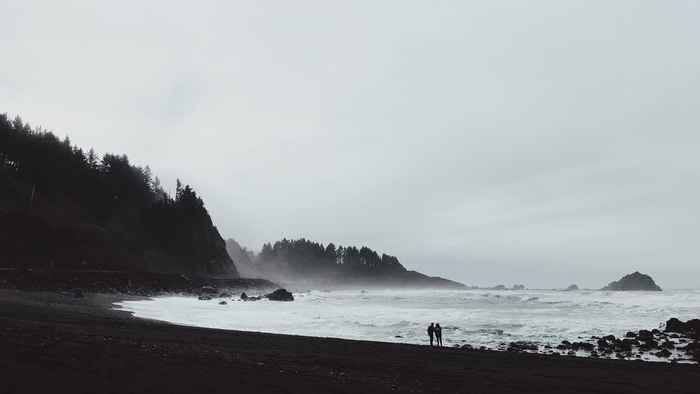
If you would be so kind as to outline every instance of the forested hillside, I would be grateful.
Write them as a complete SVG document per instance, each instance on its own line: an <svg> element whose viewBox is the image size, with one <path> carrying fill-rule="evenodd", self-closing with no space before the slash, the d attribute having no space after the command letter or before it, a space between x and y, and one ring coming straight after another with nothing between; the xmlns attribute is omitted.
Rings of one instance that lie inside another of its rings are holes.
<svg viewBox="0 0 700 394"><path fill-rule="evenodd" d="M379 286L430 287L457 288L466 288L463 284L437 277L430 277L414 271L407 270L399 261L397 257L384 254L380 255L368 247L336 246L332 243L325 245L301 238L297 240L284 239L273 244L269 243L264 244L260 253L256 255L251 251L242 247L233 239L227 240L227 249L236 262L241 272L245 276L262 278L275 281L344 286L364 285Z"/></svg>
<svg viewBox="0 0 700 394"><path fill-rule="evenodd" d="M0 267L142 271L202 275L238 276L237 270L227 253L225 243L212 222L202 200L191 187L177 183L175 197L167 194L149 168L131 165L126 155L105 154L100 159L91 148L88 152L71 144L69 139L60 140L53 133L40 128L33 129L19 117L11 119L5 114L0 116L0 252Z"/></svg>

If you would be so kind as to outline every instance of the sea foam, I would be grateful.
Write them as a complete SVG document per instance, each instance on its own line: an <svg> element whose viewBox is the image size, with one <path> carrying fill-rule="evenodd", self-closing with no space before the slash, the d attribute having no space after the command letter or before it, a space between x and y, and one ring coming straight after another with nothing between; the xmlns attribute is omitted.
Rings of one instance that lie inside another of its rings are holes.
<svg viewBox="0 0 700 394"><path fill-rule="evenodd" d="M666 321L672 317L687 320L700 317L700 291L689 290L653 292L556 291L515 290L503 291L481 290L452 291L432 290L387 290L347 291L315 291L296 293L294 302L256 301L240 301L238 297L226 299L227 305L219 305L220 299L202 301L194 297L162 297L141 301L126 301L116 304L138 317L161 320L182 325L246 331L417 344L428 344L427 327L431 322L442 324L444 346L470 345L477 348L502 349L510 342L524 342L538 345L555 347L564 340L573 342L612 334L619 338L631 331L663 329Z"/></svg>

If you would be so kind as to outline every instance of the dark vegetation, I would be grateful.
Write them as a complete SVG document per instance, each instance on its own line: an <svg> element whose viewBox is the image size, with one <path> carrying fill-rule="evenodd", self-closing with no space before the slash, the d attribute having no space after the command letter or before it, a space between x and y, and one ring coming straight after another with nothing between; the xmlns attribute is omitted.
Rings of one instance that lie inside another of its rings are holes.
<svg viewBox="0 0 700 394"><path fill-rule="evenodd" d="M169 196L149 168L132 165L126 155L106 154L99 158L92 149L87 152L71 143L68 137L62 140L49 131L31 127L19 117L11 119L4 113L0 118L0 257L0 268L15 268L25 273L4 278L13 283L32 269L50 270L54 281L66 273L110 271L132 283L138 280L126 274L136 271L144 275L140 283L148 283L153 274L183 274L190 278L218 276L232 278L243 276L272 280L347 286L390 286L466 288L459 283L407 270L395 256L381 255L366 247L324 245L303 239L267 243L257 255L231 240L224 242L213 223L201 199L191 187L177 182L175 196ZM188 287L175 277L160 276L164 287L172 289ZM116 286L103 278L98 281L112 287Z"/></svg>
<svg viewBox="0 0 700 394"><path fill-rule="evenodd" d="M238 277L238 273L226 250L226 245L213 223L201 199L192 188L178 181L175 196L167 194L149 168L131 165L126 155L106 154L99 159L92 149L87 152L71 144L69 139L60 140L51 132L39 128L33 129L19 117L10 120L5 113L0 118L0 267L66 270L136 271L158 273L180 273L188 275Z"/></svg>
<svg viewBox="0 0 700 394"><path fill-rule="evenodd" d="M380 255L369 247L335 246L332 242L326 246L302 238L297 240L284 239L273 244L269 243L264 244L260 253L256 255L251 251L240 246L235 240L229 239L227 243L227 249L238 265L239 269L244 276L259 277L275 281L344 286L385 286L467 288L463 284L437 277L430 277L415 271L407 270L399 261L397 257L384 254Z"/></svg>

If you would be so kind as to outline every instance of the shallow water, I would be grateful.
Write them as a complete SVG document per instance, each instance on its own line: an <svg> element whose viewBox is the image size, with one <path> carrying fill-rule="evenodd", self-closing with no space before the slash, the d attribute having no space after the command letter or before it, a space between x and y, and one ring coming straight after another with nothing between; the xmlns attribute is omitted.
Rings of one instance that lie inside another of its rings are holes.
<svg viewBox="0 0 700 394"><path fill-rule="evenodd" d="M228 305L220 305L221 298L202 302L195 297L164 297L142 301L125 301L117 304L138 316L192 326L285 334L419 344L428 344L427 327L431 322L441 323L444 346L461 346L466 344L493 349L503 348L506 343L519 341L556 347L563 340L575 341L612 334L619 338L629 331L663 329L667 320L672 317L687 320L700 317L700 290L685 290L654 292L548 291L531 290L515 291L466 290L462 291L428 290L358 290L354 291L313 291L295 294L294 302L279 302L264 300L243 302L236 297L224 299Z"/></svg>

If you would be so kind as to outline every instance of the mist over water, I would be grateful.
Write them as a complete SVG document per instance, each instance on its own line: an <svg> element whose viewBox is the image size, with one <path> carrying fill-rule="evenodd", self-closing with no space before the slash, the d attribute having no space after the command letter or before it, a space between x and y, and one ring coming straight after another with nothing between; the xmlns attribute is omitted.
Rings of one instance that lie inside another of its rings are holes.
<svg viewBox="0 0 700 394"><path fill-rule="evenodd" d="M578 341L612 334L619 338L629 331L663 329L666 321L672 317L687 320L700 317L700 290L688 290L653 292L549 291L503 291L481 290L456 291L438 290L347 290L343 291L313 291L296 293L294 302L278 302L263 300L252 302L224 299L228 305L219 305L220 299L201 301L194 297L165 297L142 301L126 301L116 304L140 317L161 320L183 325L271 333L417 344L428 344L427 327L431 322L440 323L443 329L443 342L446 347L469 345L497 350L507 343L520 341L556 347L563 340Z"/></svg>

